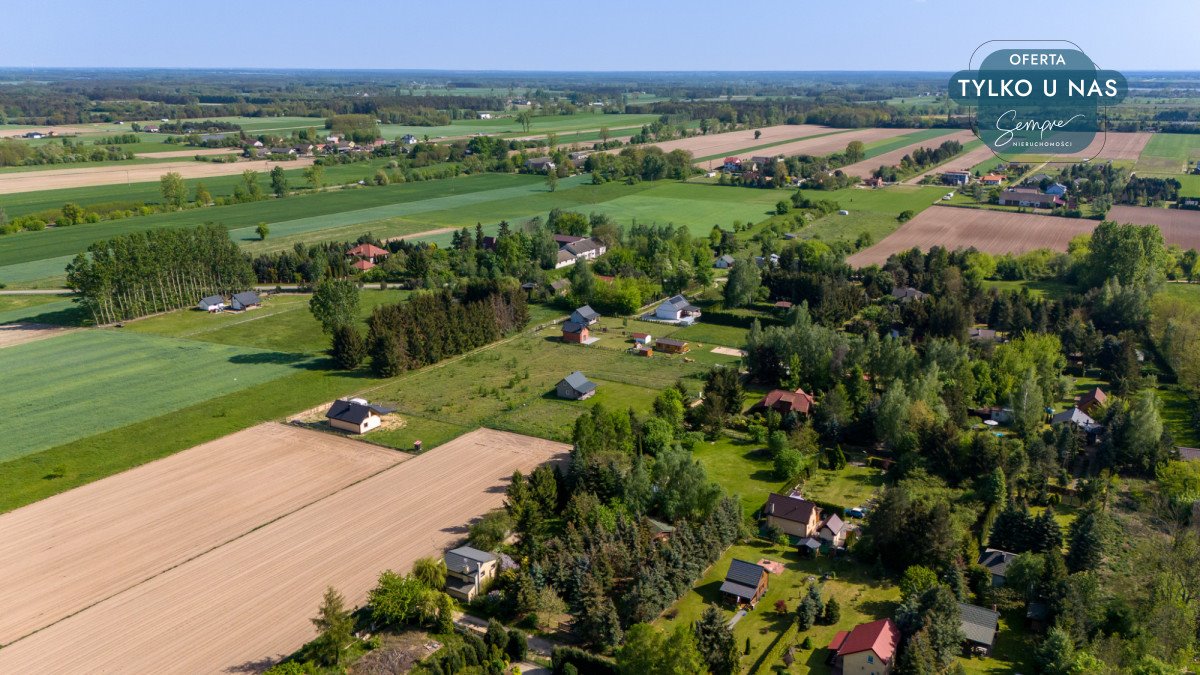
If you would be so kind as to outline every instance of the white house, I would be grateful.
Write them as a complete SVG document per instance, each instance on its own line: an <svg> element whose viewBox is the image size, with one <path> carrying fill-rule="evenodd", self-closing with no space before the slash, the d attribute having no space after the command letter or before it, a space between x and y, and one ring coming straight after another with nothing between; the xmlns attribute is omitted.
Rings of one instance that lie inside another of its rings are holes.
<svg viewBox="0 0 1200 675"><path fill-rule="evenodd" d="M341 399L334 402L326 414L330 427L359 434L365 433L381 425L381 415L392 413L394 409L368 403L365 399L357 398Z"/></svg>
<svg viewBox="0 0 1200 675"><path fill-rule="evenodd" d="M416 136L412 134L406 134L400 138L400 143L404 145L412 145L417 144L418 140Z"/></svg>
<svg viewBox="0 0 1200 675"><path fill-rule="evenodd" d="M681 295L675 295L662 303L655 309L655 318L660 320L693 323L701 314L700 308L691 304Z"/></svg>
<svg viewBox="0 0 1200 675"><path fill-rule="evenodd" d="M203 298L198 304L197 308L206 312L214 313L222 311L226 307L223 296L218 295L214 295Z"/></svg>
<svg viewBox="0 0 1200 675"><path fill-rule="evenodd" d="M491 113L483 112L479 114L479 119L483 120L484 119L491 119L492 117Z"/></svg>

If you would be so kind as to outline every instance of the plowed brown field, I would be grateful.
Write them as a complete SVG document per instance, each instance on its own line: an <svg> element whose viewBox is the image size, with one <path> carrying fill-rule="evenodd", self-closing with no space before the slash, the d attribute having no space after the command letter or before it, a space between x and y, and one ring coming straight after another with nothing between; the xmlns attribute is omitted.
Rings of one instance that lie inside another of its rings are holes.
<svg viewBox="0 0 1200 675"><path fill-rule="evenodd" d="M9 643L122 591L241 535L411 456L325 433L268 423L213 441L0 516L0 577L7 581L0 588L0 644Z"/></svg>
<svg viewBox="0 0 1200 675"><path fill-rule="evenodd" d="M407 571L417 557L435 555L464 536L467 523L502 504L507 481L514 470L529 471L541 463L563 458L569 446L511 433L480 429L343 489L90 606L0 650L0 672L41 673L179 672L194 673L241 672L262 669L315 635L310 620L327 585L338 587L351 605L361 604L382 570ZM47 585L17 585L4 575L12 596L4 599L4 610L35 601ZM174 514L174 530L186 531L211 519L205 508ZM143 493L153 486L126 483L123 490L132 505L153 506ZM65 519L83 517L78 507L56 516ZM113 540L107 546L119 552L123 542Z"/></svg>
<svg viewBox="0 0 1200 675"><path fill-rule="evenodd" d="M155 182L168 172L176 172L186 179L239 174L247 170L269 172L275 165L282 165L286 170L307 167L313 163L313 158L302 158L296 160L278 163L267 161L242 161L230 163L192 162L165 162L124 166L110 166L66 169L56 169L10 173L0 173L0 194L10 194L33 191L130 183Z"/></svg>
<svg viewBox="0 0 1200 675"><path fill-rule="evenodd" d="M950 249L973 247L991 253L1017 253L1040 248L1047 248L1065 251L1068 243L1075 235L1091 233L1098 221L992 210L934 206L925 210L875 245L848 258L847 262L857 267L883 263L892 254L915 247L925 250L937 245ZM1117 206L1110 209L1107 219L1122 223L1154 224L1159 226L1167 243L1177 245L1185 249L1200 248L1200 211L1127 206Z"/></svg>

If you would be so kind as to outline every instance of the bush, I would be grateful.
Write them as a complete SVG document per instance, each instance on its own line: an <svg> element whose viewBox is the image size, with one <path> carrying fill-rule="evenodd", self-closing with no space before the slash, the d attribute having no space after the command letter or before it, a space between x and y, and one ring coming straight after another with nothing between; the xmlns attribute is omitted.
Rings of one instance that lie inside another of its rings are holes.
<svg viewBox="0 0 1200 675"><path fill-rule="evenodd" d="M506 651L510 661L523 661L526 657L528 653L528 644L527 639L524 633L518 630L510 630L508 636L508 642Z"/></svg>

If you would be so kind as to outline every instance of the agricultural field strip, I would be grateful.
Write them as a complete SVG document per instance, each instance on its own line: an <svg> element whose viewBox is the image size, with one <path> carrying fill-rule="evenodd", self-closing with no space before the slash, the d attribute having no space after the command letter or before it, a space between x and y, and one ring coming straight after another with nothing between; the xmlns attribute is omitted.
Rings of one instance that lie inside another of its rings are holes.
<svg viewBox="0 0 1200 675"><path fill-rule="evenodd" d="M889 166L898 165L903 157L922 147L933 149L950 140L957 140L964 145L976 139L970 131L960 131L932 139L923 139L879 155L841 168L844 173L862 178L869 177L873 171L881 166Z"/></svg>
<svg viewBox="0 0 1200 675"><path fill-rule="evenodd" d="M972 247L991 253L1019 253L1038 248L1048 248L1064 251L1073 236L1092 232L1097 221L990 209L937 206L925 210L875 245L848 258L847 262L856 267L883 263L892 254L915 247L925 250L936 245L951 249ZM1108 219L1126 223L1158 225L1167 243L1178 245L1185 249L1200 248L1200 212L1146 207L1116 206L1108 213Z"/></svg>
<svg viewBox="0 0 1200 675"><path fill-rule="evenodd" d="M38 386L0 388L0 408L8 413L0 422L0 437L7 440L0 452L1 462L147 419L281 377L306 364L312 356L277 353L273 351L190 340L183 340L111 330L91 329L0 350L0 369L7 381L34 383Z"/></svg>
<svg viewBox="0 0 1200 675"><path fill-rule="evenodd" d="M736 151L740 153L747 153L770 149L782 145L793 142L799 138L812 139L846 133L854 130L848 129L838 129L829 131L824 133L820 133L794 138L783 139L764 144L746 147ZM693 159L696 163L721 159L729 155L727 153L720 153Z"/></svg>
<svg viewBox="0 0 1200 675"><path fill-rule="evenodd" d="M22 192L158 181L165 172L176 172L186 179L240 174L247 170L265 172L278 165L288 169L302 168L313 164L313 158L301 158L282 163L263 161L241 161L232 163L153 161L141 164L12 173L0 173L0 194L14 194Z"/></svg>
<svg viewBox="0 0 1200 675"><path fill-rule="evenodd" d="M272 235L285 235L306 232L344 225L350 225L408 215L449 209L507 199L519 198L546 192L544 184L535 184L438 197L323 215L270 223ZM568 189L587 182L591 179L585 175L560 180L558 189ZM230 229L230 236L235 239L257 238L253 227Z"/></svg>
<svg viewBox="0 0 1200 675"><path fill-rule="evenodd" d="M435 555L464 536L467 523L503 503L506 482L514 470L526 472L547 461L563 461L569 445L480 428L438 448L362 480L83 610L0 650L0 672L224 672L277 660L314 636L309 618L325 587L333 583L351 606L361 605L382 570L407 571L417 557Z"/></svg>
<svg viewBox="0 0 1200 675"><path fill-rule="evenodd" d="M8 644L74 614L400 462L411 456L334 435L268 422L66 492L0 516L0 575L7 581L0 590L0 644Z"/></svg>

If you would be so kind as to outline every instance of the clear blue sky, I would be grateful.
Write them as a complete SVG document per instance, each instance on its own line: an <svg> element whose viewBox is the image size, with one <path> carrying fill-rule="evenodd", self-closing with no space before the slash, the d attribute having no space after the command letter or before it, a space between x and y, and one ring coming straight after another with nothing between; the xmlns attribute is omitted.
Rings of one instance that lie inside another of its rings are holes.
<svg viewBox="0 0 1200 675"><path fill-rule="evenodd" d="M124 0L42 0L9 12L0 41L0 67L208 67L528 70L959 70L979 43L989 39L1046 38L1075 40L1102 67L1129 70L1200 70L1200 0L1061 0L988 2L975 0L792 0L770 2L690 0L470 0L354 2L287 0L160 2Z"/></svg>

